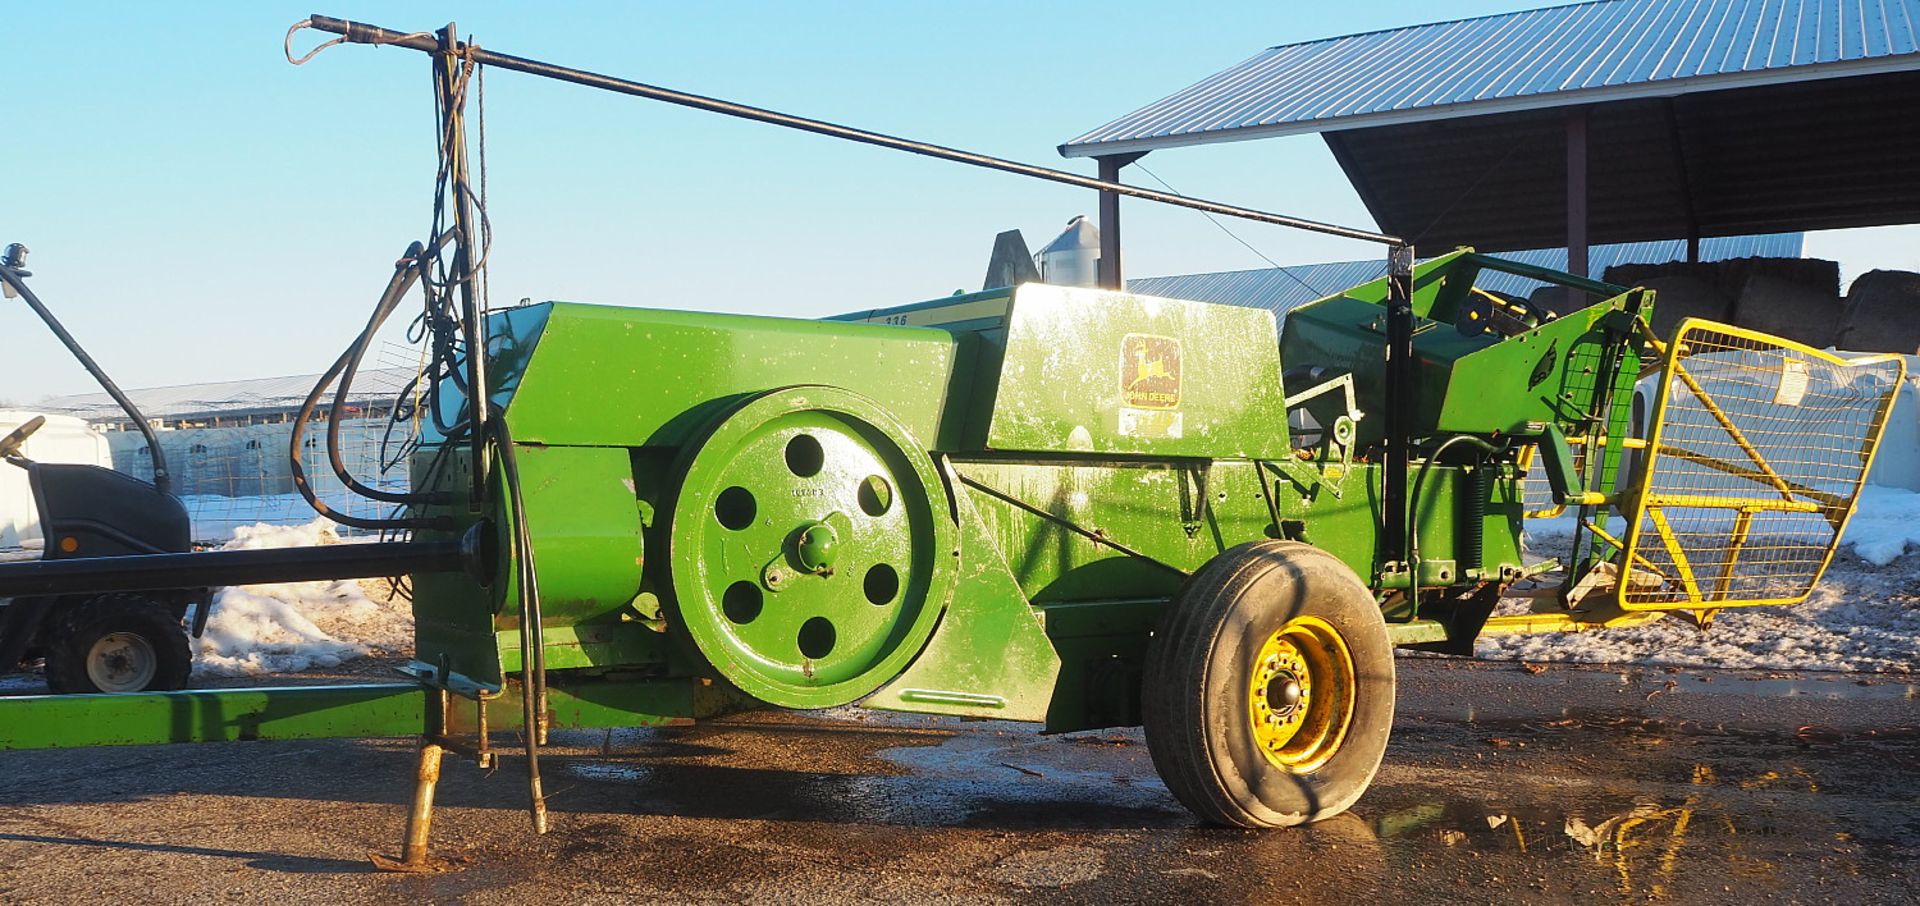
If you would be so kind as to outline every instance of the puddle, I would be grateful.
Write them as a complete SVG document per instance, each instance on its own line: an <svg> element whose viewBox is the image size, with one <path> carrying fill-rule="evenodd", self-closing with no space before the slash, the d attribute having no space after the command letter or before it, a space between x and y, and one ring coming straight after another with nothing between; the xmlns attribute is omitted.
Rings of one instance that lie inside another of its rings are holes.
<svg viewBox="0 0 1920 906"><path fill-rule="evenodd" d="M1690 781L1671 786L1666 794L1605 792L1574 795L1517 781L1512 799L1494 797L1478 802L1463 798L1419 800L1371 814L1368 821L1383 845L1392 850L1475 855L1482 859L1511 859L1545 872L1547 864L1570 870L1599 872L1590 878L1626 898L1693 900L1702 874L1735 883L1765 882L1788 870L1810 850L1821 853L1822 868L1854 875L1887 877L1915 841L1913 831L1899 822L1849 814L1851 805L1829 797L1814 772L1790 766L1722 773L1706 763L1695 763Z"/></svg>
<svg viewBox="0 0 1920 906"><path fill-rule="evenodd" d="M563 764L568 773L585 780L622 783L641 783L652 779L653 770L645 766L593 760L569 761Z"/></svg>

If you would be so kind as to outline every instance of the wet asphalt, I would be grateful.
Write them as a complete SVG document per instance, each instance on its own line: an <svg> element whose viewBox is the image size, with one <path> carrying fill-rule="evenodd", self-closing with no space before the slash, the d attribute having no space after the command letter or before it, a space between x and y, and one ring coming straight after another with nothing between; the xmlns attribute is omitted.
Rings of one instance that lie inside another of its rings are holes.
<svg viewBox="0 0 1920 906"><path fill-rule="evenodd" d="M1198 826L1158 783L1138 730L1039 737L1027 725L893 716L849 709L823 714L756 713L683 730L558 733L545 759L553 832L531 833L518 759L489 773L449 758L433 838L447 870L417 876L374 872L366 853L397 851L415 757L409 740L291 742L0 753L0 903L162 902L759 903L957 902L1222 903L1526 902L1891 903L1920 900L1912 855L1920 850L1920 686L1905 678L1581 668L1403 659L1396 733L1376 785L1350 814L1305 829L1247 832Z"/></svg>

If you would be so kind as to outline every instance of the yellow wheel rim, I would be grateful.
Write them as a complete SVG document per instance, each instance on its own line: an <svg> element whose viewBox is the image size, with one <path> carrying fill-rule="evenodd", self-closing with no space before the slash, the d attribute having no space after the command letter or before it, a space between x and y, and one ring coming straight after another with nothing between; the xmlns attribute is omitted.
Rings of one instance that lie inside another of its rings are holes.
<svg viewBox="0 0 1920 906"><path fill-rule="evenodd" d="M1351 722L1355 695L1355 670L1351 654L1338 632L1322 618L1302 616L1288 621L1265 641L1251 666L1248 694L1248 707L1254 739L1265 757L1275 766L1293 773L1308 773L1320 767L1337 751Z"/></svg>

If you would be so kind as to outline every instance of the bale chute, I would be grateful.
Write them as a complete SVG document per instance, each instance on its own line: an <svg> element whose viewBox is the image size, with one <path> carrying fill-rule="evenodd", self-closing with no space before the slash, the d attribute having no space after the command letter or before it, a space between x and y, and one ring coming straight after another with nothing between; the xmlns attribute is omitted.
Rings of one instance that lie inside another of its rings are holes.
<svg viewBox="0 0 1920 906"><path fill-rule="evenodd" d="M1846 358L1745 328L1689 318L1668 345L1644 467L1629 499L1631 515L1623 545L1638 581L1618 584L1617 601L1624 610L1716 609L1720 607L1799 603L1811 593L1830 561L1863 486L1905 369L1903 358L1889 355Z"/></svg>

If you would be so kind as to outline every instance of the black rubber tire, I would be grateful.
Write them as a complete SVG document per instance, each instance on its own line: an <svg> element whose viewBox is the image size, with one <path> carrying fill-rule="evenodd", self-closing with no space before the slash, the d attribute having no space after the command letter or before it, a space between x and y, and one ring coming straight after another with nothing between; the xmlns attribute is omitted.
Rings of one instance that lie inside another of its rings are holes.
<svg viewBox="0 0 1920 906"><path fill-rule="evenodd" d="M49 689L56 693L102 693L88 673L87 659L95 643L109 634L120 632L134 634L145 640L155 657L155 675L140 689L116 691L170 691L187 687L192 657L188 636L180 620L165 603L133 595L112 595L62 607L53 616L46 652L45 671Z"/></svg>
<svg viewBox="0 0 1920 906"><path fill-rule="evenodd" d="M1365 791L1378 771L1391 729L1394 711L1395 663L1382 614L1370 591L1346 565L1326 552L1299 542L1263 539L1223 551L1194 575L1164 616L1149 648L1143 682L1143 719L1151 756L1163 781L1182 804L1208 823L1246 828L1291 827L1344 813ZM1310 772L1295 773L1271 762L1255 743L1247 693L1253 662L1267 638L1297 616L1314 616L1330 625L1350 652L1355 673L1351 723L1331 756Z"/></svg>

